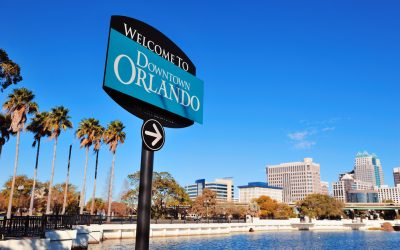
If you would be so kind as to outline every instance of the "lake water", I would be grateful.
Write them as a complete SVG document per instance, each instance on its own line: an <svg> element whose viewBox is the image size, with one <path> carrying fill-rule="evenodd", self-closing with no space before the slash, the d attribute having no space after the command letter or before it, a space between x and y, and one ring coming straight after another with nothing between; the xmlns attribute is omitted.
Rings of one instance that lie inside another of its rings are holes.
<svg viewBox="0 0 400 250"><path fill-rule="evenodd" d="M166 249L170 250L175 249L203 249L207 250L230 249L238 250L255 249L335 249L339 250L346 249L400 249L400 232L365 231L335 232L323 232L297 231L295 232L261 232L238 234L234 234L222 236L191 236L155 238L150 239L150 249L155 249L157 250ZM90 245L89 249L95 250L112 249L133 249L135 245L133 240L107 240L100 244L96 245Z"/></svg>

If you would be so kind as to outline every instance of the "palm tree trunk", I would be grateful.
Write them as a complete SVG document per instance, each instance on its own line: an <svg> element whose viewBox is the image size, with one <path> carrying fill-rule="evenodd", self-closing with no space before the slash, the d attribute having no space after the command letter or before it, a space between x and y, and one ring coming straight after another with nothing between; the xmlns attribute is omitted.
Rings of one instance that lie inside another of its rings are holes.
<svg viewBox="0 0 400 250"><path fill-rule="evenodd" d="M111 213L112 195L113 181L114 173L115 157L115 153L114 151L113 156L111 170L109 184L108 200L108 204L107 221L109 222L111 218Z"/></svg>
<svg viewBox="0 0 400 250"><path fill-rule="evenodd" d="M53 148L53 152L52 169L51 176L49 184L48 193L48 198L47 203L46 214L50 214L51 197L54 174L55 164L56 156L56 152L58 139L56 136Z"/></svg>
<svg viewBox="0 0 400 250"><path fill-rule="evenodd" d="M62 214L65 214L66 208L67 199L68 189L69 182L70 168L70 161L71 157L72 145L70 145L69 152L68 162L67 173L66 181L65 185L64 196L62 212Z"/></svg>
<svg viewBox="0 0 400 250"><path fill-rule="evenodd" d="M19 129L17 133L16 150L15 161L14 166L14 170L12 182L11 189L10 193L8 206L7 213L7 218L11 218L12 203L14 190L16 176L18 164L19 154L20 133Z"/></svg>
<svg viewBox="0 0 400 250"><path fill-rule="evenodd" d="M29 212L29 216L32 216L33 212L34 199L36 183L37 174L38 164L39 157L40 145L40 139L38 139L37 142L38 143L37 146L36 160L34 172L33 183L31 194L30 205Z"/></svg>
<svg viewBox="0 0 400 250"><path fill-rule="evenodd" d="M80 214L83 214L84 205L85 201L86 183L86 177L88 161L89 147L86 147L86 157L84 171L84 176L83 183L81 191L80 200Z"/></svg>
<svg viewBox="0 0 400 250"><path fill-rule="evenodd" d="M95 170L94 183L92 196L91 205L91 214L92 216L94 212L95 200L96 184L97 176L98 160L99 151L98 149L96 152L96 159Z"/></svg>

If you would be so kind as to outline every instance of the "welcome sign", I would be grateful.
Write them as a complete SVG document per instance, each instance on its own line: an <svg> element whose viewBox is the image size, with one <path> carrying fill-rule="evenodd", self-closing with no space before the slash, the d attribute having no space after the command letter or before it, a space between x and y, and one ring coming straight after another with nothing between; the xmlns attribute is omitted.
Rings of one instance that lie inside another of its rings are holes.
<svg viewBox="0 0 400 250"><path fill-rule="evenodd" d="M112 16L111 21L103 87L108 94L119 104L128 111L142 119L156 118L166 127L183 127L190 126L194 122L203 123L203 81L195 77L196 71L195 67L188 57L170 40L160 32L148 25L135 19L119 16Z"/></svg>

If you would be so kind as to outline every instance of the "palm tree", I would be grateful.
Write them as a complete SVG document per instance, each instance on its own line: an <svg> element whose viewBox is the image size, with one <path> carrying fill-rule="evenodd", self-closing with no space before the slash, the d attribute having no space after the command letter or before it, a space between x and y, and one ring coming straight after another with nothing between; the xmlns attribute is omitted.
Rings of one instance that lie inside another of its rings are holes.
<svg viewBox="0 0 400 250"><path fill-rule="evenodd" d="M41 138L47 136L51 136L51 131L47 128L46 124L49 114L50 113L45 112L41 112L40 114L39 112L31 119L31 123L26 127L26 129L34 134L34 140L32 146L34 148L37 144L36 160L34 172L33 183L31 194L30 206L29 210L29 214L31 217L33 212L34 198L35 190L38 165L39 158L40 146Z"/></svg>
<svg viewBox="0 0 400 250"><path fill-rule="evenodd" d="M5 50L1 49L0 50L0 91L2 92L8 87L13 84L16 84L22 80L22 76L20 74L20 66L11 60L10 59L7 54Z"/></svg>
<svg viewBox="0 0 400 250"><path fill-rule="evenodd" d="M103 139L106 144L109 145L109 148L113 155L112 162L108 192L108 213L107 211L108 220L110 220L111 213L112 193L113 178L114 174L115 159L116 151L118 144L123 144L125 140L126 136L125 132L122 130L125 128L122 122L118 120L115 120L110 123L104 133Z"/></svg>
<svg viewBox="0 0 400 250"><path fill-rule="evenodd" d="M86 156L84 170L84 176L83 181L80 198L80 215L81 213L82 215L85 204L84 203L85 199L86 185L86 177L88 161L89 147L94 143L97 131L99 130L100 125L98 120L93 118L88 118L90 119L83 119L79 124L79 126L76 132L76 135L79 140L80 138L80 148L85 147L86 149Z"/></svg>
<svg viewBox="0 0 400 250"><path fill-rule="evenodd" d="M96 156L95 171L94 180L93 189L91 207L91 213L93 216L95 202L92 201L95 201L96 185L97 178L98 160L99 151L102 143L102 140L104 131L104 127L103 127L99 125L96 129L93 139L94 149L95 154L96 152Z"/></svg>
<svg viewBox="0 0 400 250"><path fill-rule="evenodd" d="M1 113L0 114L0 159L1 157L2 149L6 142L9 140L11 132L9 129L11 125L11 116L9 115L5 115Z"/></svg>
<svg viewBox="0 0 400 250"><path fill-rule="evenodd" d="M35 114L38 110L38 105L33 101L34 95L31 91L25 88L20 88L18 89L14 89L12 93L8 95L8 99L3 105L3 109L5 109L7 114L11 115L11 122L9 130L17 134L16 148L16 152L14 165L14 169L12 183L9 199L7 214L7 218L11 217L12 202L14 191L15 179L17 171L19 155L20 132L22 131L25 125L27 118L27 114Z"/></svg>
<svg viewBox="0 0 400 250"><path fill-rule="evenodd" d="M52 108L50 114L49 112L48 118L46 122L46 126L51 132L50 138L54 140L53 152L52 167L51 176L49 184L48 193L47 205L46 210L46 214L49 214L50 212L51 197L53 180L54 176L54 170L55 166L56 154L58 138L60 135L62 130L66 130L72 128L73 126L72 122L70 121L69 110L62 106L57 106L59 107Z"/></svg>

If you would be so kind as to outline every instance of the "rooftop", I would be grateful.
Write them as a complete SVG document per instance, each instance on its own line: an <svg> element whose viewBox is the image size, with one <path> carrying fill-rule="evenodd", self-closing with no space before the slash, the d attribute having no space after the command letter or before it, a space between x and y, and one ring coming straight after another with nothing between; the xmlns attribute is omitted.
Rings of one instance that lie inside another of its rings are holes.
<svg viewBox="0 0 400 250"><path fill-rule="evenodd" d="M302 165L307 164L319 166L319 164L314 162L312 158L304 158L304 161L300 162L293 162L281 163L277 165L267 165L267 168L275 168L291 166L298 165Z"/></svg>
<svg viewBox="0 0 400 250"><path fill-rule="evenodd" d="M359 152L356 154L356 158L360 158L369 157L378 158L376 154L372 153L373 154L370 154L366 151L362 151L364 152Z"/></svg>

